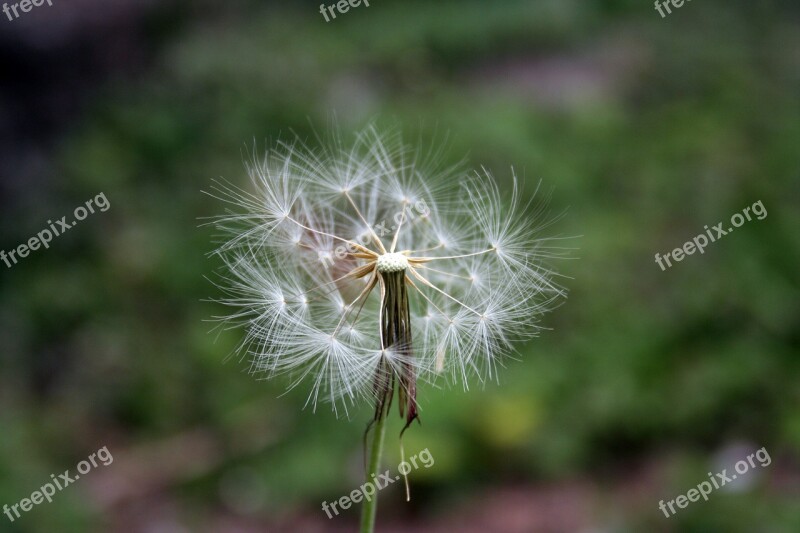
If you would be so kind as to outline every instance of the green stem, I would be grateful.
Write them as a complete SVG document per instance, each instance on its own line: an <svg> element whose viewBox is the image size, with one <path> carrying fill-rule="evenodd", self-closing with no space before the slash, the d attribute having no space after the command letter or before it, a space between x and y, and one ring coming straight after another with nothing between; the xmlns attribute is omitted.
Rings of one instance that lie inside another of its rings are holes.
<svg viewBox="0 0 800 533"><path fill-rule="evenodd" d="M374 432L368 469L366 473L366 482L374 484L371 474L378 475L381 460L385 431L385 422L387 417L385 413L381 412L381 416L376 421L374 427ZM377 509L377 504L378 494L376 489L375 494L368 500L364 502L362 509L360 533L373 533Z"/></svg>

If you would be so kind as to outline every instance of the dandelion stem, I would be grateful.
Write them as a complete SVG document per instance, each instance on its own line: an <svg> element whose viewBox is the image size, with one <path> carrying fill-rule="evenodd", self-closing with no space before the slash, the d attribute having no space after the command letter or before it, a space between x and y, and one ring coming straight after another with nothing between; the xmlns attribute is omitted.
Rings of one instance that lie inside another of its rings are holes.
<svg viewBox="0 0 800 533"><path fill-rule="evenodd" d="M385 422L387 417L385 413L381 413L375 421L374 427L374 431L368 468L366 474L366 483L374 483L373 475L378 477L381 459L386 426ZM362 508L360 533L373 533L377 508L378 493L376 491L372 498L365 501ZM378 402L385 402L385 399L381 400L379 398ZM381 411L384 407L380 406Z"/></svg>
<svg viewBox="0 0 800 533"><path fill-rule="evenodd" d="M416 378L415 371L408 360L412 357L411 345L410 314L405 272L376 272L381 292L380 316L381 342L383 350L391 350L401 355L401 369L397 375L386 360L381 361L375 377L375 389L377 401L374 418L370 424L374 429L372 448L366 475L366 483L373 483L373 477L378 475L385 431L385 425L396 384L401 417L405 417L406 423L404 430L417 418L416 389ZM373 533L377 506L377 492L370 500L364 502L361 518L361 533Z"/></svg>

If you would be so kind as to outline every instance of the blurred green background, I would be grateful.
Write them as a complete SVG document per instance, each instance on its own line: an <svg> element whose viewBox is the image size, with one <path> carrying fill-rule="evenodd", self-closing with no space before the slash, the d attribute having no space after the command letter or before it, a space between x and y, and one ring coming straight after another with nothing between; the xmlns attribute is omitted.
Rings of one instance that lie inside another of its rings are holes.
<svg viewBox="0 0 800 533"><path fill-rule="evenodd" d="M422 424L405 433L406 454L429 448L436 465L411 473L412 502L397 485L382 491L377 531L390 532L800 532L800 235L800 11L796 2L695 0L662 19L649 1L373 1L325 24L317 2L57 1L12 22L0 19L3 78L0 105L0 247L7 252L102 191L112 204L11 268L0 267L0 504L15 503L105 445L116 459L12 523L0 514L0 532L162 532L353 531L358 507L329 521L319 507L362 483L362 435L371 406L338 420L328 409L302 410L307 390L281 395L288 381L256 381L230 353L242 332L209 333L219 291L207 280L221 264L209 256L213 231L199 223L224 207L201 193L216 176L244 185L243 159L255 143L259 151L294 132L314 143L313 130L324 131L333 112L345 136L373 120L423 144L447 137L444 160L488 166L507 187L513 166L532 192L539 180L552 191L551 209L568 213L551 229L554 235L577 236L575 259L556 263L571 296L544 319L546 330L500 372L500 383L455 390L422 389ZM667 519L657 507L764 446L773 463ZM654 263L654 253L665 253L761 199L769 216L747 224L665 272ZM398 465L400 419L392 417L385 465Z"/></svg>

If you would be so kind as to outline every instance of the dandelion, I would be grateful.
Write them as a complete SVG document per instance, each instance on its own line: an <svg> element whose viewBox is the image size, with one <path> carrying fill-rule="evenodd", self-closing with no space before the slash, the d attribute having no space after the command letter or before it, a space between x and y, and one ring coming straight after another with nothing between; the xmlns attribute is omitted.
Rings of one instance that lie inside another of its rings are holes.
<svg viewBox="0 0 800 533"><path fill-rule="evenodd" d="M523 202L515 177L506 196L486 169L466 175L454 168L440 169L403 144L398 135L382 136L373 127L358 134L350 149L336 136L327 148L314 152L302 143L280 144L263 159L250 161L247 168L255 189L250 191L216 181L211 193L229 206L228 212L214 221L225 236L217 252L225 264L224 303L234 309L224 323L247 331L238 349L250 359L250 372L289 376L289 388L309 382L308 406L327 400L338 413L360 400L374 401L374 437L367 478L378 469L387 413L395 395L406 429L418 416L417 383L441 378L467 386L472 375L480 381L497 378L497 366L511 350L513 341L538 334L540 316L565 294L547 263L564 252L554 239L539 236L552 220L543 220L544 210ZM375 507L365 504L361 531L372 531Z"/></svg>

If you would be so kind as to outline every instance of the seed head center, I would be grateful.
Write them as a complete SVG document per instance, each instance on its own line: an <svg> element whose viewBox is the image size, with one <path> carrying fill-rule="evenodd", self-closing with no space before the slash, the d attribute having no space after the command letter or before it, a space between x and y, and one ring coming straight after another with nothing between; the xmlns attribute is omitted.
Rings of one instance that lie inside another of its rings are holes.
<svg viewBox="0 0 800 533"><path fill-rule="evenodd" d="M376 267L379 273L388 273L399 272L407 269L409 265L407 257L400 253L387 253L378 257Z"/></svg>

